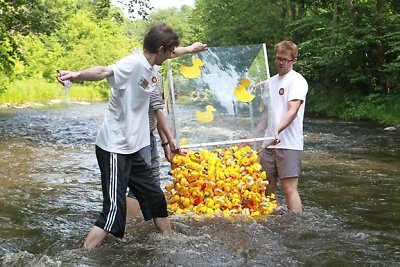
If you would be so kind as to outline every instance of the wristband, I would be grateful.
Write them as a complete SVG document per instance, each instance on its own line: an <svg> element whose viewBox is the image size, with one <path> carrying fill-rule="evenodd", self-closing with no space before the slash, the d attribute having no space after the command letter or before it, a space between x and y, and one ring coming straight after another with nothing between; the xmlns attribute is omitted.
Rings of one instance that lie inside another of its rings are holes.
<svg viewBox="0 0 400 267"><path fill-rule="evenodd" d="M164 143L161 143L161 146L164 147L168 145L170 143L168 141Z"/></svg>

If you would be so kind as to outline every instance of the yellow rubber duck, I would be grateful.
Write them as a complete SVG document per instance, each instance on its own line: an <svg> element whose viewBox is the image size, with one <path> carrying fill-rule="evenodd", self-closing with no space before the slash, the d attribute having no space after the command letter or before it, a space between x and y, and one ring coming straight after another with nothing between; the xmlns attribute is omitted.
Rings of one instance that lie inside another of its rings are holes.
<svg viewBox="0 0 400 267"><path fill-rule="evenodd" d="M177 203L180 199L179 195L175 195L171 197L169 201L171 203Z"/></svg>
<svg viewBox="0 0 400 267"><path fill-rule="evenodd" d="M247 87L249 87L251 83L250 84L250 80L246 79L241 79L238 86L234 89L234 94L235 96L239 101L247 103L252 101L255 97L256 96L252 94L247 91Z"/></svg>
<svg viewBox="0 0 400 267"><path fill-rule="evenodd" d="M174 188L174 184L173 183L169 183L165 185L165 189L168 191L170 191Z"/></svg>
<svg viewBox="0 0 400 267"><path fill-rule="evenodd" d="M206 108L207 109L203 112L199 111L196 111L195 115L196 119L203 123L209 123L214 120L214 117L213 112L217 110L211 105L207 105Z"/></svg>
<svg viewBox="0 0 400 267"><path fill-rule="evenodd" d="M193 216L198 219L219 216L230 218L251 217L255 218L261 215L267 215L272 213L277 207L277 203L273 195L266 196L265 193L267 183L265 174L257 160L252 159L257 153L249 147L236 147L231 149L227 148L223 149L220 148L211 152L206 150L194 151L188 151L186 155L176 155L175 162L180 163L175 165L173 172L173 183L170 183L165 186L166 191L165 195L168 201L168 208L172 213ZM234 165L226 164L234 157L235 158Z"/></svg>
<svg viewBox="0 0 400 267"><path fill-rule="evenodd" d="M180 69L181 74L186 78L192 79L197 78L199 77L201 73L201 69L200 67L204 66L204 64L200 58L196 58L192 59L193 66L188 66L180 65L179 69Z"/></svg>

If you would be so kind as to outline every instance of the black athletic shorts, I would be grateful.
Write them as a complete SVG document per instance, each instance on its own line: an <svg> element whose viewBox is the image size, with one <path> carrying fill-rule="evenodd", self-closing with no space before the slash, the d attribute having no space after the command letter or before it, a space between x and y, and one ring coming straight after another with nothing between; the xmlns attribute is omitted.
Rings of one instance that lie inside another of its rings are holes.
<svg viewBox="0 0 400 267"><path fill-rule="evenodd" d="M154 179L156 183L160 186L160 158L157 147L157 141L153 133L150 134L151 155L151 176L149 176L149 179ZM129 190L128 195L128 197L136 198L132 190ZM134 173L131 174L134 175Z"/></svg>
<svg viewBox="0 0 400 267"><path fill-rule="evenodd" d="M123 154L111 153L96 146L96 154L101 174L103 197L103 209L98 218L95 225L101 228L117 237L121 238L124 237L126 217L126 193L128 186L139 202L145 220L149 220L155 218L163 218L168 216L166 200L163 192L157 183L152 177L151 172L151 146L148 146L132 154Z"/></svg>

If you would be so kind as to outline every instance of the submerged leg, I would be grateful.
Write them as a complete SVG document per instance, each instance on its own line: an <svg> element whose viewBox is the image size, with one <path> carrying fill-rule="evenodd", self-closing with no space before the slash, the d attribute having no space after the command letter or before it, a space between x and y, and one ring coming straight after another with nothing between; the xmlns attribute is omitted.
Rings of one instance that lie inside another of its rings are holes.
<svg viewBox="0 0 400 267"><path fill-rule="evenodd" d="M84 242L83 247L85 249L92 249L101 243L107 234L107 232L103 229L97 226L93 226L86 237Z"/></svg>
<svg viewBox="0 0 400 267"><path fill-rule="evenodd" d="M156 226L162 233L167 235L174 234L169 217L164 217L166 218L156 218L154 219L154 223Z"/></svg>

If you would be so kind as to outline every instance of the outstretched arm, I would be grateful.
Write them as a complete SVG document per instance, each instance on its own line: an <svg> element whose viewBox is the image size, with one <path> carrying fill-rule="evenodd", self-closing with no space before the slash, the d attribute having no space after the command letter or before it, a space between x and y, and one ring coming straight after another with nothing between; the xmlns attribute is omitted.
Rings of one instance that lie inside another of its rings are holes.
<svg viewBox="0 0 400 267"><path fill-rule="evenodd" d="M175 48L174 53L172 53L171 57L173 58L188 54L193 54L201 52L207 50L208 48L207 44L204 44L200 42L196 42L192 44L192 45L184 47L179 47Z"/></svg>
<svg viewBox="0 0 400 267"><path fill-rule="evenodd" d="M84 70L78 71L70 71L64 70L59 72L59 74L57 78L60 83L64 84L65 83L63 82L68 80L72 82L81 81L98 81L113 75L113 72L110 66L97 66L96 67L92 67Z"/></svg>

